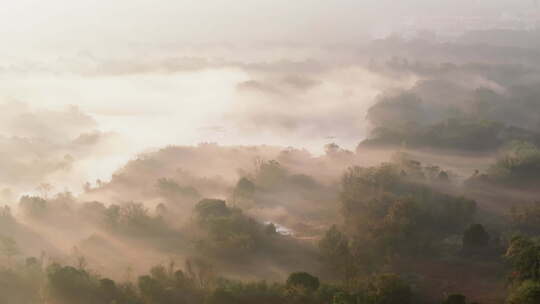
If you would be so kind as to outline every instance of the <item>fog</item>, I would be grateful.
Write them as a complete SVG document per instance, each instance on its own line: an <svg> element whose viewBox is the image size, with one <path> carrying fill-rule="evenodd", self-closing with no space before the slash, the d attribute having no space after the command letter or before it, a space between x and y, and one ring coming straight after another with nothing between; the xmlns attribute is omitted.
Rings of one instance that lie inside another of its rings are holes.
<svg viewBox="0 0 540 304"><path fill-rule="evenodd" d="M119 0L115 1L22 0L3 4L0 14L0 158L0 304L42 304L296 303L331 304L496 303L528 303L529 290L540 290L540 282L528 254L538 254L540 167L540 12L537 1L374 1L370 0L226 1Z"/></svg>

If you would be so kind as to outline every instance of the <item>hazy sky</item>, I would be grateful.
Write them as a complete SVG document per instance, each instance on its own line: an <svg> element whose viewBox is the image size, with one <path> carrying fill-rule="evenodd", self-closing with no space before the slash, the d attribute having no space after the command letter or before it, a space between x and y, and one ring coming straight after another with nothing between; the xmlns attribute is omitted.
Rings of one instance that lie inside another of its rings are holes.
<svg viewBox="0 0 540 304"><path fill-rule="evenodd" d="M18 0L14 1L3 1L0 13L0 39L35 46L58 46L72 48L96 47L104 43L119 47L128 42L155 44L177 42L186 43L209 42L242 43L253 41L278 41L318 43L327 42L352 42L378 31L399 30L400 23L411 18L458 17L489 17L506 18L512 14L535 13L535 0L411 0L401 1L379 0L247 0L209 0L205 1L169 0L76 0Z"/></svg>
<svg viewBox="0 0 540 304"><path fill-rule="evenodd" d="M357 61L355 48L345 47L367 43L371 38L397 32L427 29L456 32L480 25L522 28L531 24L539 13L534 0L464 0L444 1L422 0L399 1L381 0L214 0L203 1L169 0L18 0L2 2L0 14L0 104L27 104L23 111L18 105L13 117L7 117L0 126L0 134L7 138L18 136L41 138L43 125L51 126L47 119L64 119L63 128L73 127L72 109L64 113L67 106L73 105L95 122L81 128L74 123L75 133L57 131L45 139L56 143L53 149L60 159L66 154L78 155L84 166L79 167L77 183L96 177L105 178L128 158L145 149L172 144L195 144L202 141L214 141L225 144L270 144L301 146L318 152L325 143L333 141L352 149L365 135L364 113L380 92L388 89L411 87L415 81L414 76L394 79L372 73ZM92 135L76 140L78 133L105 132L122 138L122 147L93 154L81 152L80 142L92 142ZM54 156L40 154L17 159L21 164L36 156L41 160ZM20 143L7 140L5 144L15 151ZM20 126L26 118L35 129Z"/></svg>

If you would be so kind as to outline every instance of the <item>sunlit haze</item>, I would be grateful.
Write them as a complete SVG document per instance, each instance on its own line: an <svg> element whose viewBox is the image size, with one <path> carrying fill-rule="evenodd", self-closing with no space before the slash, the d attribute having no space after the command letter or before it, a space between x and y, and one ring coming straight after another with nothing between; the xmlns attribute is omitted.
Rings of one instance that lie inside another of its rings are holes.
<svg viewBox="0 0 540 304"><path fill-rule="evenodd" d="M440 304L540 304L540 269L538 265L540 225L540 6L536 0L77 0L3 0L0 11L0 304Z"/></svg>

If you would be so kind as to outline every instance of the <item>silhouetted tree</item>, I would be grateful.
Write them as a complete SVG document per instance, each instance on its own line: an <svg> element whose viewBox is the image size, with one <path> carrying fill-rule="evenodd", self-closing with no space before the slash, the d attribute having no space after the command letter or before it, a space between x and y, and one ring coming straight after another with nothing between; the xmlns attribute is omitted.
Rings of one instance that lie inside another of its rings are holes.
<svg viewBox="0 0 540 304"><path fill-rule="evenodd" d="M480 252L485 249L486 249L489 244L490 237L481 224L472 224L463 234L463 251L466 253L471 253Z"/></svg>
<svg viewBox="0 0 540 304"><path fill-rule="evenodd" d="M452 294L447 297L447 299L442 303L445 304L466 304L466 297L460 294Z"/></svg>
<svg viewBox="0 0 540 304"><path fill-rule="evenodd" d="M290 274L287 280L286 285L289 287L302 287L309 290L314 291L318 289L320 284L319 279L316 277L306 272L296 272L291 274Z"/></svg>

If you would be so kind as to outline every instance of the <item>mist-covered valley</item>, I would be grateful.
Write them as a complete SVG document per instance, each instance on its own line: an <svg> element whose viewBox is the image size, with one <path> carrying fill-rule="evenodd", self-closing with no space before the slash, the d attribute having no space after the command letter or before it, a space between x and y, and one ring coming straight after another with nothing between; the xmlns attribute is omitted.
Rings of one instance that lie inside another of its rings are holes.
<svg viewBox="0 0 540 304"><path fill-rule="evenodd" d="M535 2L483 1L432 4L419 0L412 6L369 1L301 2L295 3L256 1L258 5L164 0L159 6L144 1L85 4L55 0L47 5L27 0L5 6L0 36L8 45L0 54L0 304L210 304L249 303L356 304L477 303L540 304L540 33ZM39 15L29 8L41 6Z"/></svg>

